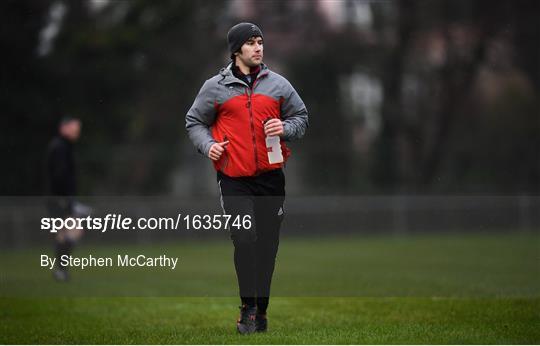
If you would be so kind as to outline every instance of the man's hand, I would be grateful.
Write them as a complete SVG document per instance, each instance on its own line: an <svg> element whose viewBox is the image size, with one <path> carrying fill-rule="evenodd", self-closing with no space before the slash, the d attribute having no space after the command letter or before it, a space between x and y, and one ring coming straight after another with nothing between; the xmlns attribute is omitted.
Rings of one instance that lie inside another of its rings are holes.
<svg viewBox="0 0 540 346"><path fill-rule="evenodd" d="M283 124L281 120L276 118L275 118L268 120L264 125L264 131L266 136L281 136L285 133L284 132Z"/></svg>
<svg viewBox="0 0 540 346"><path fill-rule="evenodd" d="M209 151L208 156L211 160L215 161L219 160L224 151L225 151L226 147L229 143L229 141L223 141L225 142L214 143L211 147Z"/></svg>

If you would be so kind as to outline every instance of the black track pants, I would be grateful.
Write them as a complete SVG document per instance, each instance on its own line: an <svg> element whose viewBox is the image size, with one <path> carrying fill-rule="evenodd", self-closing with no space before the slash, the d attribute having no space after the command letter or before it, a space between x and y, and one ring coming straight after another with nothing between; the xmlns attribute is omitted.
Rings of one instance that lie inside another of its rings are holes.
<svg viewBox="0 0 540 346"><path fill-rule="evenodd" d="M251 221L251 228L247 229L242 226L238 227L230 225L231 238L234 245L234 260L242 303L252 306L257 305L259 313L266 313L269 299L271 282L279 241L279 231L284 214L283 207L285 195L285 181L283 171L279 169L264 173L255 177L231 178L219 172L217 179L220 188L223 208L226 213L231 215L233 221L238 215L240 219L249 214Z"/></svg>

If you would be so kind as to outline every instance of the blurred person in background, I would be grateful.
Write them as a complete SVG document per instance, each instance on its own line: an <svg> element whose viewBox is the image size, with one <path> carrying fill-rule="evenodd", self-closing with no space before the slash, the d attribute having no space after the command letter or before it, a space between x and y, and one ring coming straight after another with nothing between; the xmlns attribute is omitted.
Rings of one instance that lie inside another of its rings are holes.
<svg viewBox="0 0 540 346"><path fill-rule="evenodd" d="M241 299L240 316L237 322L237 330L242 334L267 331L268 322L266 315L269 302L270 288L279 242L279 231L284 214L283 205L285 197L285 180L282 168L291 153L284 142L302 138L308 125L308 112L297 92L285 78L269 69L263 62L263 34L259 27L251 23L239 23L231 28L227 35L228 45L232 61L216 75L205 82L186 116L186 128L190 138L198 151L211 159L216 170L222 205L225 213L232 216L231 222L239 217L250 216L251 224L228 224L234 246L234 261Z"/></svg>
<svg viewBox="0 0 540 346"><path fill-rule="evenodd" d="M49 211L52 217L65 219L69 217L79 217L83 214L88 214L87 207L77 203L74 198L77 192L76 173L76 167L73 149L73 145L79 138L81 131L81 120L71 117L64 117L60 122L58 129L58 134L49 142L47 157L47 166L49 186L51 198L49 200ZM53 273L53 277L59 281L67 281L69 278L67 268L61 265L61 256L71 254L74 244L82 237L83 230L79 228L74 228L70 229L64 228L56 233L55 242L55 267Z"/></svg>

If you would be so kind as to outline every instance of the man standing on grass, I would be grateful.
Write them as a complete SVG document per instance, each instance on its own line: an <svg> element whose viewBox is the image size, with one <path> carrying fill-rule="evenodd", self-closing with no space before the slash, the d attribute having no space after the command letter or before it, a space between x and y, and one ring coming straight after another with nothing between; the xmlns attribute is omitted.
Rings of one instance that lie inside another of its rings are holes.
<svg viewBox="0 0 540 346"><path fill-rule="evenodd" d="M81 122L78 118L64 117L61 121L58 128L58 135L53 138L49 145L47 155L48 175L49 185L51 196L48 202L48 206L51 216L65 219L69 217L82 216L77 214L80 208L75 200L76 190L76 173L75 160L73 150L73 145L79 138L81 130ZM56 264L53 273L54 278L59 281L68 281L69 275L67 268L61 264L61 257L65 255L70 255L75 244L82 236L82 229L75 228L71 229L65 228L56 233L55 244L55 252Z"/></svg>
<svg viewBox="0 0 540 346"><path fill-rule="evenodd" d="M211 159L216 170L223 210L234 220L239 216L243 221L247 215L251 221L251 225L241 222L229 226L234 247L234 261L242 304L237 325L238 331L243 334L266 331L267 327L266 313L269 301L270 287L279 241L279 231L284 214L285 180L282 168L290 153L284 142L299 139L303 136L308 125L308 114L305 106L298 94L285 78L270 70L263 62L263 34L256 25L249 23L239 23L231 28L227 35L228 45L232 61L215 76L205 82L186 116L186 129L197 150Z"/></svg>

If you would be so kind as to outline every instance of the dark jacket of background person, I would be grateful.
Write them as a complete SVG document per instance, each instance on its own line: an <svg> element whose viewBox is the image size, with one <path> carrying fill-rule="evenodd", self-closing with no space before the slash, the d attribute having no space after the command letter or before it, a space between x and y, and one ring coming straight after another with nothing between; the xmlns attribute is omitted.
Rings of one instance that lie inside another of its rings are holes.
<svg viewBox="0 0 540 346"><path fill-rule="evenodd" d="M73 151L73 144L65 138L61 136L56 136L50 143L48 149L47 164L49 187L51 195L58 196L74 196L76 193L76 180L75 161Z"/></svg>

